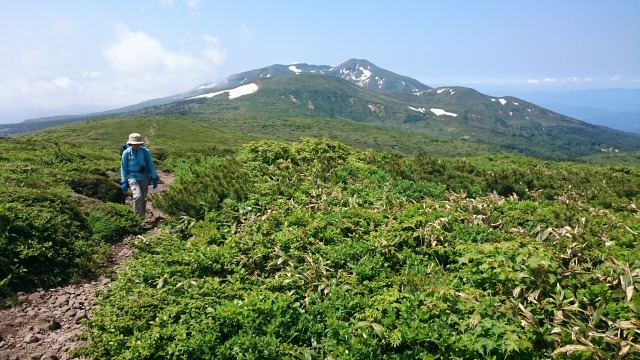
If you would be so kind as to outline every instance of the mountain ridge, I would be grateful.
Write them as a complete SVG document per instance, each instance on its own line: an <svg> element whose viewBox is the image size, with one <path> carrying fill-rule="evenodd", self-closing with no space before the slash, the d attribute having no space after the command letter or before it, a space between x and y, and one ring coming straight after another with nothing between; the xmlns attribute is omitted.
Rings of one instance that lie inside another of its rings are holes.
<svg viewBox="0 0 640 360"><path fill-rule="evenodd" d="M427 90L413 93L371 91L356 83L332 76L325 76L315 73L275 77L270 76L254 77L252 84L244 77L239 88L254 84L257 90L240 96L231 96L234 89L226 91L213 91L194 97L168 104L142 109L135 113L147 115L184 115L213 116L231 121L236 118L254 118L266 123L271 119L280 118L307 117L343 119L417 133L436 138L461 139L500 146L516 152L535 156L568 158L590 155L606 149L617 151L635 151L640 149L640 136L586 123L554 112L514 97L490 97L470 88L460 87L431 88Z"/></svg>
<svg viewBox="0 0 640 360"><path fill-rule="evenodd" d="M381 68L366 60L353 58L335 67L324 65L296 64L286 65L276 64L231 75L221 84L204 83L189 91L102 113L56 118L56 124L106 116L137 114L163 116L184 116L197 117L204 122L210 117L224 118L229 120L250 118L268 124L270 119L301 117L324 119L339 119L376 125L441 139L467 140L499 146L515 152L542 157L566 159L594 154L605 149L616 151L635 151L640 149L640 135L626 133L574 119L512 96L492 97L471 88L456 86L433 88L407 76L403 76ZM43 123L30 123L34 126Z"/></svg>

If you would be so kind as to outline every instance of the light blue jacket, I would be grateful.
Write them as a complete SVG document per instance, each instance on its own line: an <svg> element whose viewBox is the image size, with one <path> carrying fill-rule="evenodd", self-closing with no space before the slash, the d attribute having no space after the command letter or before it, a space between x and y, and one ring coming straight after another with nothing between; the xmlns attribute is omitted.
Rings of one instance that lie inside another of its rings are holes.
<svg viewBox="0 0 640 360"><path fill-rule="evenodd" d="M121 180L125 181L128 179L145 180L149 180L149 177L158 178L151 154L143 145L136 151L134 151L132 146L128 146L126 150L122 152L121 165ZM140 171L142 167L146 168L145 174L140 172Z"/></svg>

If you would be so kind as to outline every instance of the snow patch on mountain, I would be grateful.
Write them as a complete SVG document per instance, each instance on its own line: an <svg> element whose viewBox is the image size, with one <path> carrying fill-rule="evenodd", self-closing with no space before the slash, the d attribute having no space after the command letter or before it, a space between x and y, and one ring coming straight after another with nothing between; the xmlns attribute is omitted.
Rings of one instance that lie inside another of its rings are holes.
<svg viewBox="0 0 640 360"><path fill-rule="evenodd" d="M441 88L436 91L437 94L440 94L448 91L452 96L455 92L455 90L451 88Z"/></svg>
<svg viewBox="0 0 640 360"><path fill-rule="evenodd" d="M358 69L362 71L362 74L359 79L354 77L354 81L355 80L359 81L363 83L369 82L368 81L372 74L373 73L369 70L361 67Z"/></svg>
<svg viewBox="0 0 640 360"><path fill-rule="evenodd" d="M287 68L291 71L297 74L303 73L302 72L302 70L297 68L295 65L291 65Z"/></svg>
<svg viewBox="0 0 640 360"><path fill-rule="evenodd" d="M406 106L410 109L421 113L425 113L426 111L426 109L424 108L415 108L410 106Z"/></svg>
<svg viewBox="0 0 640 360"><path fill-rule="evenodd" d="M459 115L454 113L448 112L442 109L432 108L429 110L434 113L437 116L444 115L453 116L451 117L456 117Z"/></svg>
<svg viewBox="0 0 640 360"><path fill-rule="evenodd" d="M508 101L502 98L498 99L496 99L503 105L505 105L507 102ZM490 99L490 100L494 102L497 100L495 99L494 98Z"/></svg>
<svg viewBox="0 0 640 360"><path fill-rule="evenodd" d="M432 108L428 109L436 115L436 116L445 115L456 117L459 115L457 114L449 112L448 112L442 109ZM406 106L410 109L421 113L426 113L426 109L424 108L415 108L410 106Z"/></svg>
<svg viewBox="0 0 640 360"><path fill-rule="evenodd" d="M258 86L254 83L243 85L233 89L220 91L212 93L204 94L189 98L187 100L202 98L211 98L224 93L228 93L228 98L231 99L250 94L255 92L258 90Z"/></svg>
<svg viewBox="0 0 640 360"><path fill-rule="evenodd" d="M343 69L339 72L343 75L342 77L343 79L355 81L357 85L364 87L369 81L372 75L372 70L368 69L361 66L356 68L356 71L352 71L348 69ZM379 79L379 86L381 83ZM384 79L381 80L384 81Z"/></svg>

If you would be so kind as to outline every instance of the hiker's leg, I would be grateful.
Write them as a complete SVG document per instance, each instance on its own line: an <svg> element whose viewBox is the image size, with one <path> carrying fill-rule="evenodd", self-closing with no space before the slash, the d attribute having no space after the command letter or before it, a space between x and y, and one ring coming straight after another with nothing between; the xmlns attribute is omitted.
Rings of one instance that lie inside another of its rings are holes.
<svg viewBox="0 0 640 360"><path fill-rule="evenodd" d="M133 195L134 203L134 210L136 214L140 217L144 219L146 210L146 200L145 196L148 191L148 181L143 180L139 180L129 179L128 182Z"/></svg>
<svg viewBox="0 0 640 360"><path fill-rule="evenodd" d="M147 180L138 180L138 183L141 189L142 193L141 208L141 213L137 213L143 218L145 218L147 201L146 200L146 196L148 193L149 185L149 181Z"/></svg>

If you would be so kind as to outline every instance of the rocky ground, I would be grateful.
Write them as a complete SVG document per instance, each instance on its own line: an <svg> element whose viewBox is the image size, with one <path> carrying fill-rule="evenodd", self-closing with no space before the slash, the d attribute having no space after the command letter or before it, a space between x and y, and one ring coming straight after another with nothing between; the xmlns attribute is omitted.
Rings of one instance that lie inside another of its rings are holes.
<svg viewBox="0 0 640 360"><path fill-rule="evenodd" d="M94 294L97 290L102 290L109 286L112 279L101 277L94 281L38 291L28 294L19 294L18 305L12 306L0 304L0 360L61 360L70 359L69 350L86 345L83 341L79 341L76 336L83 331L82 320L91 317ZM115 269L120 268L132 252L129 245L136 237L127 237L112 247L113 256L105 266ZM157 226L164 216L148 202L145 231L151 235L158 231ZM158 171L158 175L161 181L157 189L150 189L150 194L163 192L174 179L170 174Z"/></svg>

